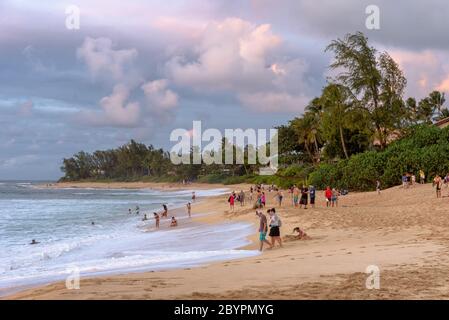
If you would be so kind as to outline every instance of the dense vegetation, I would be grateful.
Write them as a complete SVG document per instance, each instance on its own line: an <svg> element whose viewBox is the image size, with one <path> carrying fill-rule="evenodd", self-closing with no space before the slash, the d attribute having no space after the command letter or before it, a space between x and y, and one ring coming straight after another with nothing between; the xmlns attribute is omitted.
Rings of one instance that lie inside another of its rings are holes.
<svg viewBox="0 0 449 320"><path fill-rule="evenodd" d="M279 159L280 169L275 176L260 176L256 174L259 166L246 163L239 165L171 164L168 152L133 141L116 149L91 153L81 152L63 161L62 170L65 174L62 180L135 180L168 181L195 180L206 182L237 183L241 182L262 183L273 183L285 187L292 184L311 183L320 188L329 185L356 190L366 190L374 188L376 179L380 179L383 186L390 186L400 183L400 177L405 172L414 172L423 169L428 177L449 172L449 129L442 130L432 125L433 122L449 116L449 111L444 106L445 100L444 93L435 91L419 101L411 97L405 99L403 95L407 82L397 63L385 52L380 53L368 44L368 39L360 32L332 41L325 51L333 53L334 59L329 68L337 73L322 90L321 95L311 101L302 115L279 127Z"/></svg>

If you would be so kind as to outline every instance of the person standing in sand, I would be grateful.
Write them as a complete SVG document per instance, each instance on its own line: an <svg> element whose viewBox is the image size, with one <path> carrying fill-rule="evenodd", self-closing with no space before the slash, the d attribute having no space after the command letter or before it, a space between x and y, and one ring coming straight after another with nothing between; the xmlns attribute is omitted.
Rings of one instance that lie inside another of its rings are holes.
<svg viewBox="0 0 449 320"><path fill-rule="evenodd" d="M326 207L330 207L332 198L332 191L330 187L331 186L327 186L326 190L325 190L326 206Z"/></svg>
<svg viewBox="0 0 449 320"><path fill-rule="evenodd" d="M332 190L331 202L332 200L332 207L338 207L338 198L339 194L338 189L337 191L334 187Z"/></svg>
<svg viewBox="0 0 449 320"><path fill-rule="evenodd" d="M293 190L293 203L296 208L298 205L299 195L300 191L299 190L296 186L297 185L294 185Z"/></svg>
<svg viewBox="0 0 449 320"><path fill-rule="evenodd" d="M241 206L244 206L245 204L245 194L242 189L240 193L239 192L239 197Z"/></svg>
<svg viewBox="0 0 449 320"><path fill-rule="evenodd" d="M229 196L228 201L230 206L230 210L233 212L234 212L234 208L235 196L234 192Z"/></svg>
<svg viewBox="0 0 449 320"><path fill-rule="evenodd" d="M441 192L442 180L440 176L438 175L434 177L433 184L436 188L436 192L437 198L441 198Z"/></svg>
<svg viewBox="0 0 449 320"><path fill-rule="evenodd" d="M420 176L420 183L423 184L425 183L425 174L423 170L420 170L419 174Z"/></svg>
<svg viewBox="0 0 449 320"><path fill-rule="evenodd" d="M380 196L381 186L380 180L377 180L376 183L376 188L377 194L379 194Z"/></svg>
<svg viewBox="0 0 449 320"><path fill-rule="evenodd" d="M189 218L191 217L191 203L190 202L185 206L187 206L187 210Z"/></svg>
<svg viewBox="0 0 449 320"><path fill-rule="evenodd" d="M265 205L268 203L266 202L267 200L265 197L265 193L266 192L262 191L262 196L260 198L260 203L261 203L263 208L265 208Z"/></svg>
<svg viewBox="0 0 449 320"><path fill-rule="evenodd" d="M277 198L277 201L280 208L282 206L283 194L281 189L279 188L277 191L275 198Z"/></svg>
<svg viewBox="0 0 449 320"><path fill-rule="evenodd" d="M155 220L155 227L158 228L160 227L160 216L155 212L153 213Z"/></svg>
<svg viewBox="0 0 449 320"><path fill-rule="evenodd" d="M269 237L270 235L272 241L271 242L272 247L274 247L276 240L279 244L281 248L282 246L282 240L280 234L280 228L282 225L281 219L278 217L274 208L272 208L267 211L267 212L270 216L270 228Z"/></svg>
<svg viewBox="0 0 449 320"><path fill-rule="evenodd" d="M300 203L300 207L301 209L304 204L304 209L307 209L308 199L308 194L309 192L307 187L303 185L301 189L301 196Z"/></svg>
<svg viewBox="0 0 449 320"><path fill-rule="evenodd" d="M267 217L261 212L263 211L257 211L256 209L256 214L259 218L259 230L258 228L259 234L260 246L259 251L262 251L264 243L268 244L271 250L272 246L271 243L267 240L266 239L266 235L268 230L267 221Z"/></svg>
<svg viewBox="0 0 449 320"><path fill-rule="evenodd" d="M312 208L315 208L315 202L316 190L314 186L313 185L309 186L309 188L310 204Z"/></svg>

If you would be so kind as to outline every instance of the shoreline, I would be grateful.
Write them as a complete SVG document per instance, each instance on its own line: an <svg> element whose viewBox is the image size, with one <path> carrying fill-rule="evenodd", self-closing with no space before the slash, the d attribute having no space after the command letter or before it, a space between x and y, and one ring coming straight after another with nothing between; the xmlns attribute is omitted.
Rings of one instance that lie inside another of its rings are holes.
<svg viewBox="0 0 449 320"><path fill-rule="evenodd" d="M284 247L266 251L254 257L211 263L197 267L150 272L134 273L81 279L81 290L67 290L62 282L37 287L7 296L2 299L271 299L434 299L449 298L447 293L448 283L441 284L442 277L449 279L449 236L444 236L449 229L449 218L446 213L449 208L449 198L436 199L431 185L418 185L408 191L397 187L382 191L380 196L374 192L352 193L340 198L340 206L336 208L325 208L321 193L317 193L317 208L308 210L293 208L289 203L289 196L285 193L285 207L277 209L283 221L282 235L289 235L294 226L300 226L311 236L311 240L294 241L284 238ZM244 221L253 223L255 231L249 238L252 243L243 249L257 249L258 241L256 230L257 220L251 206L240 207L237 203L235 213L229 213L225 196L213 196L193 205L192 213L207 210L212 214L198 218L200 222L210 223L226 221ZM381 269L381 288L377 290L368 290L365 285L367 276L366 268L373 264ZM273 193L267 193L267 206L274 206ZM244 185L225 186L239 191Z"/></svg>

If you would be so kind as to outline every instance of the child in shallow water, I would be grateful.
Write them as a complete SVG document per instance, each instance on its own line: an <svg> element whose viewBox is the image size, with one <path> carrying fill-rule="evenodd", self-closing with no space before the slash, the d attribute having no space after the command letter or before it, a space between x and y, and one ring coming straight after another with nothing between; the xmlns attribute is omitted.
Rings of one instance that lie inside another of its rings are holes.
<svg viewBox="0 0 449 320"><path fill-rule="evenodd" d="M172 217L170 225L170 227L174 227L178 226L177 219L176 221L175 217Z"/></svg>

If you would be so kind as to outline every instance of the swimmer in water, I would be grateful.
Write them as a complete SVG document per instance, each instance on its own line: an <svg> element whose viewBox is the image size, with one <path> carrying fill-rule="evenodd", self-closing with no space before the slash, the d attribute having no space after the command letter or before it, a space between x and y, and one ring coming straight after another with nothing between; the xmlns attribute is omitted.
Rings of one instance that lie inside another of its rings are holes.
<svg viewBox="0 0 449 320"><path fill-rule="evenodd" d="M40 242L38 242L34 239L33 238L30 244L31 245L37 244Z"/></svg>
<svg viewBox="0 0 449 320"><path fill-rule="evenodd" d="M144 221L148 220L147 216L145 213L144 216L142 220L143 221Z"/></svg>

